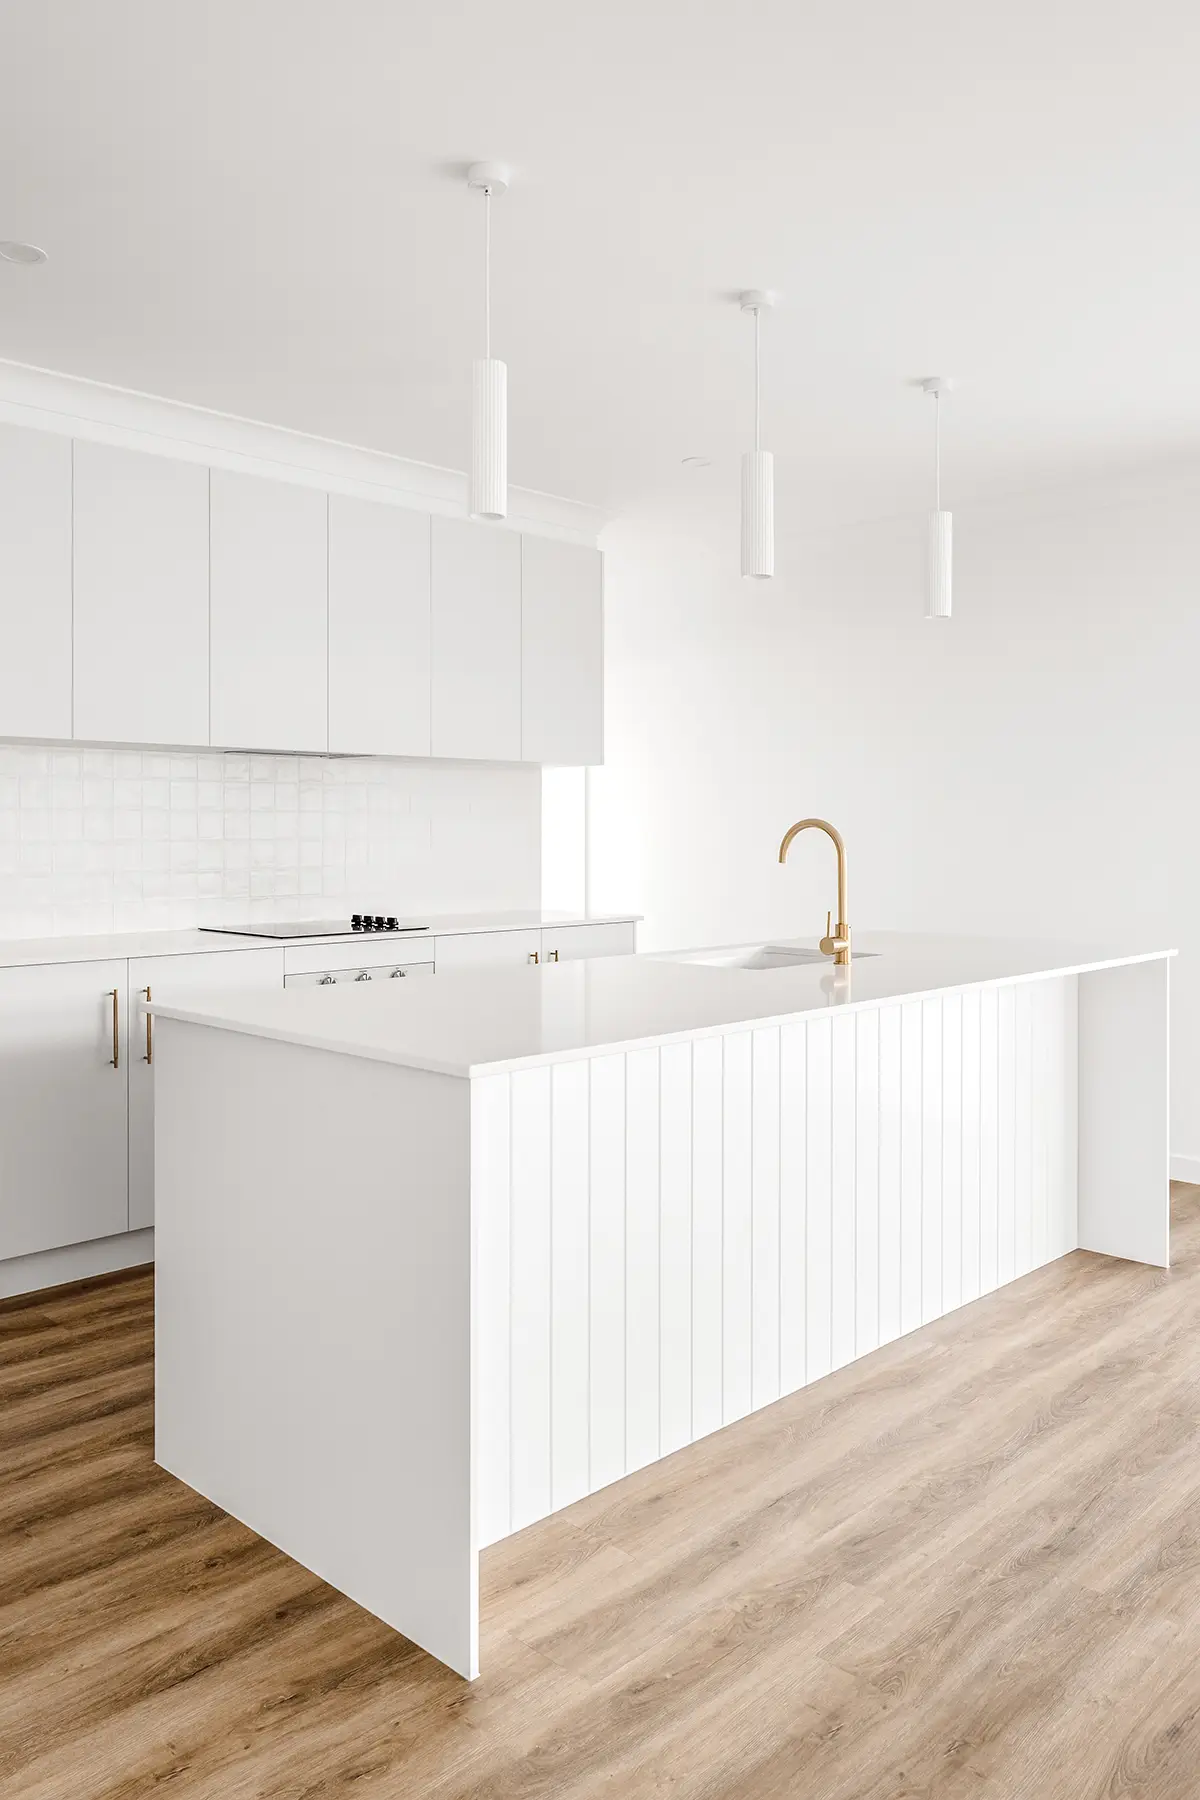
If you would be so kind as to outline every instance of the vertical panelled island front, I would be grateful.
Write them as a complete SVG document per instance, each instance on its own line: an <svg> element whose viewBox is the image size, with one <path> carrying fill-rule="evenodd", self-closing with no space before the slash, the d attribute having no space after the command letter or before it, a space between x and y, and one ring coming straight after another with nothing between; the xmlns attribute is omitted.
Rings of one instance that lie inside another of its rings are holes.
<svg viewBox="0 0 1200 1800"><path fill-rule="evenodd" d="M156 1453L159 1463L463 1675L478 1674L478 1559L481 1548L1077 1247L1164 1265L1168 1259L1168 951L861 934L853 965L747 968L634 956L539 967L464 969L418 985L244 994L156 1006Z"/></svg>

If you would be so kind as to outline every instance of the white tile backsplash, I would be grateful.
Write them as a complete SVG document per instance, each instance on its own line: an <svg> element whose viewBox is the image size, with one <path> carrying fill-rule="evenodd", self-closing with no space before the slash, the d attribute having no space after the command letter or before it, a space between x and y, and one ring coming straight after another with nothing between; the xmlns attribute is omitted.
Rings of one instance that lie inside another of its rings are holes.
<svg viewBox="0 0 1200 1800"><path fill-rule="evenodd" d="M121 751L0 745L0 938L98 933L341 913L357 910L403 914L537 907L540 893L540 771L535 768L206 752Z"/></svg>

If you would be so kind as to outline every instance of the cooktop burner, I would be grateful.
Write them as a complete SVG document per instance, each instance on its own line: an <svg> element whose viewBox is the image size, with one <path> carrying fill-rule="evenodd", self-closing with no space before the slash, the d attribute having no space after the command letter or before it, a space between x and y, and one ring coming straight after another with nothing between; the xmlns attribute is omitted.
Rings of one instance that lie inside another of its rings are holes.
<svg viewBox="0 0 1200 1800"><path fill-rule="evenodd" d="M316 939L363 934L405 935L427 931L429 927L423 924L403 924L394 916L356 914L349 920L285 922L256 922L251 924L201 927L202 930L232 935L281 939Z"/></svg>

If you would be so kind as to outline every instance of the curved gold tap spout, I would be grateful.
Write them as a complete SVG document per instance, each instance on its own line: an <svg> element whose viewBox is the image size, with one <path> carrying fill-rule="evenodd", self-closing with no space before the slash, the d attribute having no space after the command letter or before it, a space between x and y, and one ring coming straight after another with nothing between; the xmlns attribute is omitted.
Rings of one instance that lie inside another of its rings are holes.
<svg viewBox="0 0 1200 1800"><path fill-rule="evenodd" d="M792 825L784 836L779 849L779 863L785 863L791 843L800 832L808 828L816 828L826 833L834 844L837 856L838 916L836 927L831 930L827 921L827 936L821 940L821 950L840 965L848 965L851 959L851 931L847 919L847 863L844 841L838 830L831 823L819 818L806 818Z"/></svg>

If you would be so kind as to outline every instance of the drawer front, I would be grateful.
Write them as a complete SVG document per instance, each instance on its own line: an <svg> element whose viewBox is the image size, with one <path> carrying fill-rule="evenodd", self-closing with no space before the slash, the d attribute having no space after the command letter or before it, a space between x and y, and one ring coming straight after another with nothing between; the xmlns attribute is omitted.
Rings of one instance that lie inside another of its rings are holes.
<svg viewBox="0 0 1200 1800"><path fill-rule="evenodd" d="M440 938L437 943L436 958L440 970L501 965L506 963L515 965L534 964L540 960L541 936L537 929L517 929L493 932L468 933Z"/></svg>
<svg viewBox="0 0 1200 1800"><path fill-rule="evenodd" d="M414 976L434 974L434 962L401 963L393 961L368 967L360 965L356 967L293 972L284 976L284 987L320 986L370 980L381 981L405 979Z"/></svg>
<svg viewBox="0 0 1200 1800"><path fill-rule="evenodd" d="M543 960L558 961L600 956L631 954L636 950L636 928L632 922L545 928L542 933Z"/></svg>
<svg viewBox="0 0 1200 1800"><path fill-rule="evenodd" d="M418 962L432 962L434 958L434 941L428 933L416 934L383 934L352 941L317 943L288 947L283 955L285 976L315 972L369 969L398 966Z"/></svg>

